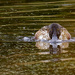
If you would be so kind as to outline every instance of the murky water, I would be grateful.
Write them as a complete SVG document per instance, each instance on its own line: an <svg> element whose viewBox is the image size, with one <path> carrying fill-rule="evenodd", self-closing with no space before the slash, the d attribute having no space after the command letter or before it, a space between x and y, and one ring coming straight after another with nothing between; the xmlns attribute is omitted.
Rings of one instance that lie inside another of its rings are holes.
<svg viewBox="0 0 75 75"><path fill-rule="evenodd" d="M38 2L32 1L30 2L22 0L13 0L15 1L9 0L1 0L0 3L0 75L75 75L75 42L71 42L56 44L52 44L45 42L38 42L40 41L34 42L26 42L23 40L21 39L24 37L33 37L36 31L40 29L42 26L51 24L52 23L58 23L65 27L71 34L73 39L75 36L75 1L73 0L56 1L54 0L50 2L50 0L46 2L42 1L44 2L36 1Z"/></svg>

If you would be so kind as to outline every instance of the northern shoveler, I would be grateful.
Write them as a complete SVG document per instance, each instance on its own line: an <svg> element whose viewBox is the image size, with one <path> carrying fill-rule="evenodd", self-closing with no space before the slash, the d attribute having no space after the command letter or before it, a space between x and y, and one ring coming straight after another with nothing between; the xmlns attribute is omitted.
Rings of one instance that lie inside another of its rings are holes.
<svg viewBox="0 0 75 75"><path fill-rule="evenodd" d="M71 36L67 29L63 27L57 23L52 23L51 25L45 26L43 27L35 33L35 39L40 40L44 39L45 40L55 39L64 40L68 40L72 37Z"/></svg>

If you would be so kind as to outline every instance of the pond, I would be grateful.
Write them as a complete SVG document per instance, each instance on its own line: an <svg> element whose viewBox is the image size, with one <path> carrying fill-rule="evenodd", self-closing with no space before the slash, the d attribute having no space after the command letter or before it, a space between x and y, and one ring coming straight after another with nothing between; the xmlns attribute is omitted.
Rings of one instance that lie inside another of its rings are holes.
<svg viewBox="0 0 75 75"><path fill-rule="evenodd" d="M1 0L0 3L0 66L0 75L75 75L75 42L71 42L63 43L60 45L58 46L57 44L57 48L53 48L49 43L43 42L35 42L27 41L29 42L23 40L24 37L34 37L35 33L42 27L46 25L50 25L52 23L58 23L64 27L69 31L73 39L74 37L75 39L75 1L73 0L52 0L54 1L46 0L36 0L38 1L32 0L33 1L25 0Z"/></svg>

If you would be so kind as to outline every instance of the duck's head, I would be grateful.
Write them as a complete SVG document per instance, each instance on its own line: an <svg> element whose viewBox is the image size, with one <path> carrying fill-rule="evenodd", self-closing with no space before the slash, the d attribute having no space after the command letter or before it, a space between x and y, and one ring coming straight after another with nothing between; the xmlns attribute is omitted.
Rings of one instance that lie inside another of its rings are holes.
<svg viewBox="0 0 75 75"><path fill-rule="evenodd" d="M54 23L50 25L49 28L49 35L51 39L55 40L59 39L60 34L61 34L60 30L61 26L59 24L55 23Z"/></svg>

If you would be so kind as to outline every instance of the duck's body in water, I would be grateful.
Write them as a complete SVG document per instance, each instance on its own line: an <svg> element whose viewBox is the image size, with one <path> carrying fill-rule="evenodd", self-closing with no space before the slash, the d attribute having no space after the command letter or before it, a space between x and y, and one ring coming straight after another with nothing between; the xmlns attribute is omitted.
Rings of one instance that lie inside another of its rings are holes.
<svg viewBox="0 0 75 75"><path fill-rule="evenodd" d="M41 39L48 40L52 40L50 39L55 40L59 40L57 39L62 40L68 40L72 37L71 36L67 29L56 23L52 23L51 25L45 26L43 27L35 33L35 39L38 40L43 40Z"/></svg>

